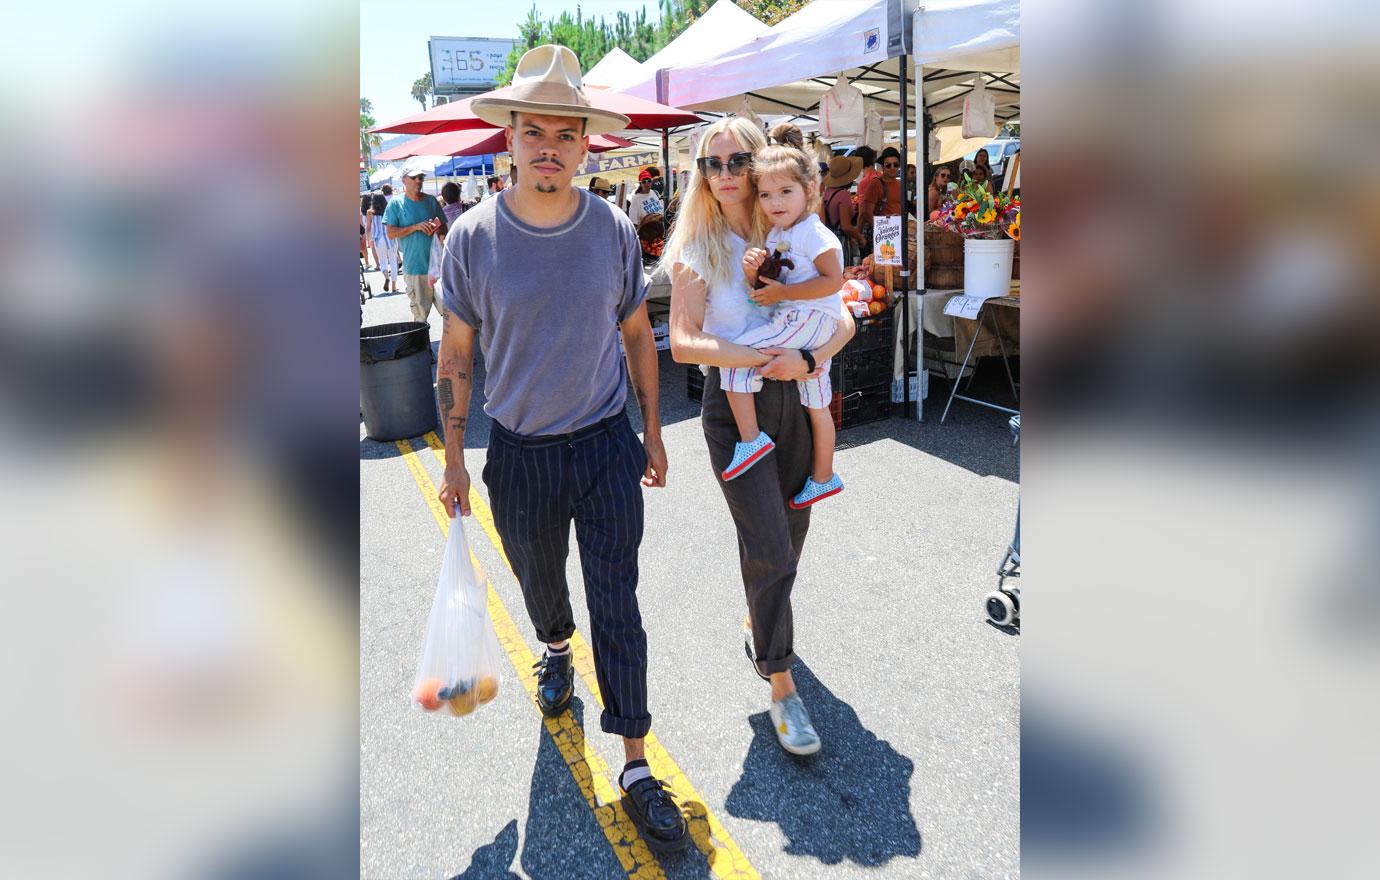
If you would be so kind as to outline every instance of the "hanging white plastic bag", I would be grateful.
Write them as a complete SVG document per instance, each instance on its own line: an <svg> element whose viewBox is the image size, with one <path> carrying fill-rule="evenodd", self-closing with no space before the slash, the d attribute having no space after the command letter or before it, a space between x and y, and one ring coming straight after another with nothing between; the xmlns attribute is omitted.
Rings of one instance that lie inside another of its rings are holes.
<svg viewBox="0 0 1380 880"><path fill-rule="evenodd" d="M733 115L746 119L751 122L760 129L766 129L762 119L755 112L752 108L747 96L743 95L741 99L741 106Z"/></svg>
<svg viewBox="0 0 1380 880"><path fill-rule="evenodd" d="M973 90L964 99L962 122L962 138L992 137L996 136L995 115L995 98L988 94L983 83L983 76L979 74L975 77Z"/></svg>
<svg viewBox="0 0 1380 880"><path fill-rule="evenodd" d="M867 112L864 119L864 132L860 142L878 153L882 151L884 138L883 127L883 119L880 113L874 112Z"/></svg>
<svg viewBox="0 0 1380 880"><path fill-rule="evenodd" d="M472 557L461 518L457 516L451 522L436 594L428 621L426 639L413 689L413 705L429 712L441 711L459 717L494 699L498 691L501 657L499 645L487 608L487 590L483 574Z"/></svg>
<svg viewBox="0 0 1380 880"><path fill-rule="evenodd" d="M864 97L861 91L850 84L841 73L834 86L820 98L820 135L829 141L860 138L864 128Z"/></svg>

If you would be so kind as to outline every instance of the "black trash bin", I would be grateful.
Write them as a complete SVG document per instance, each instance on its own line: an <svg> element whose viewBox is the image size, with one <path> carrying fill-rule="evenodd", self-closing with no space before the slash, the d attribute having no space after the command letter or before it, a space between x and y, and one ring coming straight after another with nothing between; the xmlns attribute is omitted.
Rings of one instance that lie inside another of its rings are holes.
<svg viewBox="0 0 1380 880"><path fill-rule="evenodd" d="M420 322L400 322L361 328L361 407L367 436L380 442L416 437L435 429L438 423L433 391L432 359L429 324Z"/></svg>

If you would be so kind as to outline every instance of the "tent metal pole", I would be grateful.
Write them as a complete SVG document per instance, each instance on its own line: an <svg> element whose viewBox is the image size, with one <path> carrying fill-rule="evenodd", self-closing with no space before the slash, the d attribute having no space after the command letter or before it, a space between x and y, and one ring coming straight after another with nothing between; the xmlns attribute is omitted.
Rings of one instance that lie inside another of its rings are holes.
<svg viewBox="0 0 1380 880"><path fill-rule="evenodd" d="M916 420L924 423L924 389L927 384L920 376L926 368L924 360L924 336L923 325L925 285L925 261L924 228L929 215L928 204L928 175L931 158L929 154L930 135L933 123L927 110L923 85L916 90L915 102L916 132L920 142L917 146L917 176L916 189L917 201L923 197L925 203L924 207L917 206L917 269L919 276L916 288L917 303L916 314L917 320L915 348L917 383L920 387L916 403ZM922 83L926 81L921 64L917 63L915 73L917 81ZM923 12L922 8L915 16L911 26L916 27ZM926 189L921 191L920 181L926 181Z"/></svg>
<svg viewBox="0 0 1380 880"><path fill-rule="evenodd" d="M902 54L899 58L897 78L899 97L900 177L902 216L902 238L900 279L902 287L900 302L902 312L900 321L902 346L902 400L905 409L909 410L909 361L910 269L908 259L908 219L913 209L908 194L908 126L907 122L908 86L907 68L909 56ZM917 237L920 233L920 224L917 224Z"/></svg>
<svg viewBox="0 0 1380 880"><path fill-rule="evenodd" d="M673 177L669 162L669 133L667 129L662 129L661 134L662 167L663 183L663 206L668 205L672 195Z"/></svg>

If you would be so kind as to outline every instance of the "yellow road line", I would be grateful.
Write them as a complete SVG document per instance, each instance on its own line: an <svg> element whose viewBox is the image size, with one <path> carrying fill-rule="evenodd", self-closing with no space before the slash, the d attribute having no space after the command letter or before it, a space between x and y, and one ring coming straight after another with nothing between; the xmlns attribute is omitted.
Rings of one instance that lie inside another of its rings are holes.
<svg viewBox="0 0 1380 880"><path fill-rule="evenodd" d="M621 804L608 767L600 755L589 747L582 730L569 711L556 718L543 718L545 726L609 843L615 856L630 878L641 880L664 880L664 872ZM487 584L488 610L499 640L530 698L535 698L536 683L532 665L536 661L490 581ZM440 501L434 484L408 441L394 441L444 536L449 534L450 519Z"/></svg>
<svg viewBox="0 0 1380 880"><path fill-rule="evenodd" d="M653 773L667 785L686 809L690 832L697 847L705 856L716 877L735 880L760 880L760 876L731 836L708 806L705 800L652 732L645 739L646 756ZM592 650L578 631L570 639L574 665L602 710L604 705L595 674ZM512 569L495 526L491 510L477 492L472 482L470 496L472 514L481 525L511 573ZM444 445L433 430L423 437L444 468Z"/></svg>

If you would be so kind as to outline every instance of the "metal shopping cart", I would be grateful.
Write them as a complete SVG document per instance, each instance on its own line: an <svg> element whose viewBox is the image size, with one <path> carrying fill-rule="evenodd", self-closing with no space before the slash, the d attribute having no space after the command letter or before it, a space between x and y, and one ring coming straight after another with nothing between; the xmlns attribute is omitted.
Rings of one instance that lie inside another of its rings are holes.
<svg viewBox="0 0 1380 880"><path fill-rule="evenodd" d="M1018 586L1006 586L1006 581L1020 578L1020 515L1019 500L1014 535L997 570L998 585L996 590L986 595L984 603L989 620L995 625L1020 629L1020 591ZM1020 418L1019 414L1009 420L1013 438L1013 446L1019 442L1020 428Z"/></svg>

